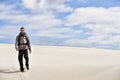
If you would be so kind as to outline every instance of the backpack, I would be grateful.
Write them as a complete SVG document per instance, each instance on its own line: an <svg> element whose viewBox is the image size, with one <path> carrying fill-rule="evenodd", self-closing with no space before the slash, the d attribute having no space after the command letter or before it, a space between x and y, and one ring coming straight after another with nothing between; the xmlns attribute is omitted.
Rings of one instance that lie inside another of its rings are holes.
<svg viewBox="0 0 120 80"><path fill-rule="evenodd" d="M21 33L18 35L18 45L24 45L29 45L29 40L26 34L26 32L23 37L25 37L25 38L27 42L28 43L23 43L21 44L20 41L20 37L22 36Z"/></svg>

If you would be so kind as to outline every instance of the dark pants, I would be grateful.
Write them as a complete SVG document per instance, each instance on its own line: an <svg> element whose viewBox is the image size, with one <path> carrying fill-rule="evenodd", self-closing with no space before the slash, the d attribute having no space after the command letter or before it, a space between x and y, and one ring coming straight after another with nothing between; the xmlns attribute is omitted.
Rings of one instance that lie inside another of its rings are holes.
<svg viewBox="0 0 120 80"><path fill-rule="evenodd" d="M28 54L28 50L19 50L18 61L19 59L20 69L23 69L23 55L25 59L26 64L25 62L25 65L27 67L29 67L29 59Z"/></svg>

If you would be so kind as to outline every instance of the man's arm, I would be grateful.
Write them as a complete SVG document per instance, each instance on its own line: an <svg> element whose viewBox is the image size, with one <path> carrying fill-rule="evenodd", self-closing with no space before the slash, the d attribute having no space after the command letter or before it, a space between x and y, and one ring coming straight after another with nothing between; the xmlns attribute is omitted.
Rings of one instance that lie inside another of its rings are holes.
<svg viewBox="0 0 120 80"><path fill-rule="evenodd" d="M28 47L28 48L31 54L31 49L30 40L28 36L27 35Z"/></svg>
<svg viewBox="0 0 120 80"><path fill-rule="evenodd" d="M16 51L20 50L18 48L18 37L17 35L15 42L15 47Z"/></svg>

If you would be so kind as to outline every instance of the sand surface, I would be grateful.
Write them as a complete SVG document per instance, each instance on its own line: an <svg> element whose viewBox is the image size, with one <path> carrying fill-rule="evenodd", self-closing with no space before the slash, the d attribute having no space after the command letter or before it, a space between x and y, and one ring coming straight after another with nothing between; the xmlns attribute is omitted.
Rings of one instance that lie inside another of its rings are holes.
<svg viewBox="0 0 120 80"><path fill-rule="evenodd" d="M107 50L103 49L87 48L71 47L45 46L32 46L32 54L29 54L30 62L30 69L29 71L25 70L23 73L19 71L18 54L17 50L16 52L13 44L0 44L0 80L120 80L120 51L118 50Z"/></svg>

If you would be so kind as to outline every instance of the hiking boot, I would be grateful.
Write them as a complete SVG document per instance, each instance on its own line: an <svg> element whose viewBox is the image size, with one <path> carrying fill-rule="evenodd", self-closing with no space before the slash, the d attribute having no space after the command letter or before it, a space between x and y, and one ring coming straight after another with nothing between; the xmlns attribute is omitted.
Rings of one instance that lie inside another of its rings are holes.
<svg viewBox="0 0 120 80"><path fill-rule="evenodd" d="M26 67L27 70L29 70L29 67Z"/></svg>
<svg viewBox="0 0 120 80"><path fill-rule="evenodd" d="M21 68L20 71L23 72L24 72L24 68Z"/></svg>

